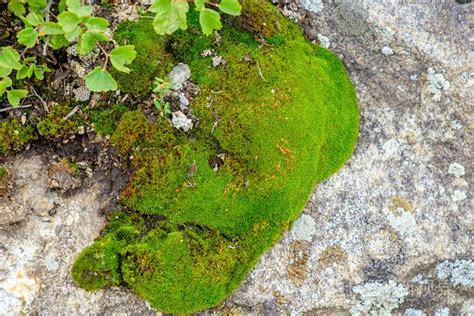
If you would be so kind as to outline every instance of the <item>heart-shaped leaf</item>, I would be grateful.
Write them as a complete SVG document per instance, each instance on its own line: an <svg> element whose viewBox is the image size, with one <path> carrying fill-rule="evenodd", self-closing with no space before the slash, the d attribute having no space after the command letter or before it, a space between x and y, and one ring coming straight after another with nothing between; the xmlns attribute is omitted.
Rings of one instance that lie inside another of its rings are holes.
<svg viewBox="0 0 474 316"><path fill-rule="evenodd" d="M18 107L20 104L21 99L27 96L28 95L28 91L27 90L19 89L14 89L16 90L11 90L7 91L7 98L10 104L14 107Z"/></svg>
<svg viewBox="0 0 474 316"><path fill-rule="evenodd" d="M9 1L8 2L8 10L17 16L23 16L26 12L26 10L23 4L18 0L11 0Z"/></svg>
<svg viewBox="0 0 474 316"><path fill-rule="evenodd" d="M222 28L221 19L219 13L214 10L206 8L205 8L200 11L200 15L199 19L202 29L203 33L206 35L210 35L215 31L213 30L218 30Z"/></svg>
<svg viewBox="0 0 474 316"><path fill-rule="evenodd" d="M92 51L96 46L98 41L108 41L109 39L105 34L97 32L89 31L87 31L82 35L80 40L77 46L77 51L78 51L80 55L87 55L92 52Z"/></svg>
<svg viewBox="0 0 474 316"><path fill-rule="evenodd" d="M12 85L12 82L10 78L6 78L0 81L0 95L2 95L6 90L8 88Z"/></svg>
<svg viewBox="0 0 474 316"><path fill-rule="evenodd" d="M130 64L131 64L135 58L137 54L133 45L126 45L128 46L123 46L113 49L110 54L110 59L113 66L118 70L122 72L129 73L130 69L124 66Z"/></svg>
<svg viewBox="0 0 474 316"><path fill-rule="evenodd" d="M7 47L3 47L1 48L0 59L0 67L1 67L18 70L22 67L22 64L19 62L21 58L18 52L14 49L8 46Z"/></svg>
<svg viewBox="0 0 474 316"><path fill-rule="evenodd" d="M109 23L106 19L99 17L87 17L89 18L85 19L84 23L89 31L105 32L105 31L109 25Z"/></svg>
<svg viewBox="0 0 474 316"><path fill-rule="evenodd" d="M92 15L92 7L88 6L84 6L82 5L80 0L66 0L66 4L69 11L75 14L80 17L83 17Z"/></svg>
<svg viewBox="0 0 474 316"><path fill-rule="evenodd" d="M64 31L61 25L57 23L51 22L47 22L43 24L42 31L47 35L59 35L64 34Z"/></svg>
<svg viewBox="0 0 474 316"><path fill-rule="evenodd" d="M97 92L108 91L112 91L117 90L117 83L109 73L105 69L104 71L101 67L97 67L89 73L84 77L86 85L91 91Z"/></svg>
<svg viewBox="0 0 474 316"><path fill-rule="evenodd" d="M44 19L43 18L40 14L33 11L34 12L30 12L26 17L27 20L29 24L33 26L37 26L44 23Z"/></svg>
<svg viewBox="0 0 474 316"><path fill-rule="evenodd" d="M26 46L27 48L31 48L35 46L37 40L39 35L37 31L33 28L31 27L27 27L18 33L17 36L18 43L19 43Z"/></svg>
<svg viewBox="0 0 474 316"><path fill-rule="evenodd" d="M241 10L242 8L238 0L221 0L220 5L219 3L219 8L221 11L230 15L237 16L241 14Z"/></svg>
<svg viewBox="0 0 474 316"><path fill-rule="evenodd" d="M167 34L171 34L179 29L187 29L186 15L189 10L189 6L187 2L183 1L172 2L171 0L156 0L150 9L153 12L157 12L153 22L153 25L156 32L161 35Z"/></svg>

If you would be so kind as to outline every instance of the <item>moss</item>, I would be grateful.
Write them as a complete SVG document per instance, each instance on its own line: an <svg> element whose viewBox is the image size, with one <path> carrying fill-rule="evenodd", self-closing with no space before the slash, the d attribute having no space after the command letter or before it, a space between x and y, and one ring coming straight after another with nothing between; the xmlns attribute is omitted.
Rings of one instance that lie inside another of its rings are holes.
<svg viewBox="0 0 474 316"><path fill-rule="evenodd" d="M5 155L13 151L18 151L23 149L32 141L36 138L33 127L29 126L23 126L15 119L10 118L0 123L0 155Z"/></svg>
<svg viewBox="0 0 474 316"><path fill-rule="evenodd" d="M134 45L137 52L137 57L131 65L131 72L127 74L117 71L111 70L113 76L116 80L120 90L138 97L151 93L153 81L155 77L163 78L171 69L173 62L170 54L165 51L164 46L165 38L156 34L149 19L144 18L136 22L126 22L119 24L114 34L114 39L121 44L130 44Z"/></svg>
<svg viewBox="0 0 474 316"><path fill-rule="evenodd" d="M1 181L6 177L8 173L6 168L4 166L0 165L0 181Z"/></svg>
<svg viewBox="0 0 474 316"><path fill-rule="evenodd" d="M120 120L122 116L128 109L128 107L122 104L116 104L109 108L103 109L95 109L91 111L91 121L97 133L103 135L112 135L116 129L117 125Z"/></svg>
<svg viewBox="0 0 474 316"><path fill-rule="evenodd" d="M316 184L338 170L352 153L358 133L358 113L355 92L342 64L334 54L306 41L297 27L285 19L270 5L248 0L243 5L250 28L243 29L240 20L227 21L218 43L203 36L197 31L196 12L190 12L190 30L157 40L154 50L163 50L177 62L185 62L191 67L193 79L202 91L191 106L201 123L188 134L175 130L167 120L151 123L140 110L124 113L111 138L112 142L121 154L131 158L132 178L122 194L122 201L129 211L110 221L100 238L77 259L73 269L73 275L77 283L88 290L120 284L129 287L159 310L171 313L190 313L215 306L239 286L261 255L278 240L300 213ZM212 68L210 58L203 58L199 53L211 48L228 63ZM135 24L126 22L130 38L149 21L144 20ZM118 232L126 228L126 239L117 238ZM266 25L258 25L260 15L265 19ZM260 45L261 36L267 38L267 45ZM100 254L106 259L91 260Z"/></svg>
<svg viewBox="0 0 474 316"><path fill-rule="evenodd" d="M56 104L51 107L50 112L47 117L39 121L37 125L37 128L40 135L50 139L65 137L70 133L74 131L77 126L76 122L72 119L63 119L71 111L71 107L68 105L62 105Z"/></svg>

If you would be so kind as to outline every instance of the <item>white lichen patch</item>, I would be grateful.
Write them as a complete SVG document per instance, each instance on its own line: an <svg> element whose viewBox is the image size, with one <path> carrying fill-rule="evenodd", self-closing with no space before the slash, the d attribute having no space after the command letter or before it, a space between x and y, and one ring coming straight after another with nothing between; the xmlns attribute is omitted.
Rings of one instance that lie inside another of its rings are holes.
<svg viewBox="0 0 474 316"><path fill-rule="evenodd" d="M446 80L442 73L436 73L434 69L430 67L431 68L428 68L427 78L428 82L428 89L430 93L435 101L439 101L441 99L442 91L447 92L450 88L450 82Z"/></svg>
<svg viewBox="0 0 474 316"><path fill-rule="evenodd" d="M293 225L291 232L291 234L295 240L302 240L310 242L312 238L315 233L316 225L314 218L308 215L304 214L299 218L297 219Z"/></svg>
<svg viewBox="0 0 474 316"><path fill-rule="evenodd" d="M392 280L387 283L373 282L354 287L352 291L360 296L357 302L352 307L349 312L353 315L390 315L391 311L395 309L404 302L405 297L408 293L404 286L399 284Z"/></svg>
<svg viewBox="0 0 474 316"><path fill-rule="evenodd" d="M445 307L446 308L441 308L436 310L434 315L437 316L449 316L449 308Z"/></svg>
<svg viewBox="0 0 474 316"><path fill-rule="evenodd" d="M330 39L327 37L319 33L317 34L317 38L321 45L322 46L326 48L329 48L331 44Z"/></svg>
<svg viewBox="0 0 474 316"><path fill-rule="evenodd" d="M439 264L436 266L437 274L438 279L445 280L449 280L455 286L459 285L471 287L474 286L474 262L471 260L458 260L452 261L447 260Z"/></svg>
<svg viewBox="0 0 474 316"><path fill-rule="evenodd" d="M466 193L464 191L458 190L454 190L454 191L451 197L454 202L458 202L466 199L467 197Z"/></svg>
<svg viewBox="0 0 474 316"><path fill-rule="evenodd" d="M411 308L410 308L405 311L404 316L423 316L426 314L421 310L415 309Z"/></svg>
<svg viewBox="0 0 474 316"><path fill-rule="evenodd" d="M319 13L323 10L324 6L322 0L303 0L300 2L302 7L307 10L314 13Z"/></svg>
<svg viewBox="0 0 474 316"><path fill-rule="evenodd" d="M455 176L456 177L460 177L465 175L465 171L464 167L460 164L456 162L449 164L449 166L448 173Z"/></svg>
<svg viewBox="0 0 474 316"><path fill-rule="evenodd" d="M402 238L413 237L417 234L418 230L417 222L413 213L407 211L403 208L399 207L394 212L390 212L387 216L387 219L390 225Z"/></svg>
<svg viewBox="0 0 474 316"><path fill-rule="evenodd" d="M384 46L381 50L382 54L388 57L389 56L394 54L393 50L389 47L388 46Z"/></svg>

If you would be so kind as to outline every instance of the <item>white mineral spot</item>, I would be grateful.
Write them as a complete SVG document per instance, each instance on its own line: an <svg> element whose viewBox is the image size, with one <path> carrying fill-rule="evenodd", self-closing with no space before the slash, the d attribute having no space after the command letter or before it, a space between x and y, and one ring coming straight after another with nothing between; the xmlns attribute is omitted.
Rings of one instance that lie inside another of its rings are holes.
<svg viewBox="0 0 474 316"><path fill-rule="evenodd" d="M318 35L317 33L317 38L321 45L322 46L326 48L329 48L331 44L330 39L327 37L319 33Z"/></svg>
<svg viewBox="0 0 474 316"><path fill-rule="evenodd" d="M292 235L294 239L299 240L304 240L309 242L313 239L312 238L315 233L316 225L314 218L308 215L304 214L299 218L297 219L293 225L291 232Z"/></svg>
<svg viewBox="0 0 474 316"><path fill-rule="evenodd" d="M451 123L451 128L456 129L454 130L459 130L463 128L463 125L457 120L453 120Z"/></svg>
<svg viewBox="0 0 474 316"><path fill-rule="evenodd" d="M307 10L314 13L319 13L323 10L324 6L322 0L303 0L300 2L302 7Z"/></svg>
<svg viewBox="0 0 474 316"><path fill-rule="evenodd" d="M444 91L446 92L450 88L450 84L441 73L436 73L434 69L430 67L428 70L427 78L428 80L428 89L432 96L435 101L439 101L441 98L441 92Z"/></svg>
<svg viewBox="0 0 474 316"><path fill-rule="evenodd" d="M416 74L414 74L410 76L410 80L413 81L417 81L418 79L418 75Z"/></svg>
<svg viewBox="0 0 474 316"><path fill-rule="evenodd" d="M397 208L394 213L390 212L387 216L387 219L391 227L403 238L415 236L418 230L418 226L417 225L416 220L412 212L409 212L402 208Z"/></svg>
<svg viewBox="0 0 474 316"><path fill-rule="evenodd" d="M467 198L467 196L465 192L460 190L454 190L454 191L451 197L453 198L451 199L455 202L461 201Z"/></svg>
<svg viewBox="0 0 474 316"><path fill-rule="evenodd" d="M411 308L410 308L405 311L404 316L423 316L426 314L421 310L415 309Z"/></svg>
<svg viewBox="0 0 474 316"><path fill-rule="evenodd" d="M399 142L395 139L391 139L384 143L383 148L383 149L388 156L391 156L395 154L398 150L400 146Z"/></svg>
<svg viewBox="0 0 474 316"><path fill-rule="evenodd" d="M389 47L388 46L384 46L381 50L382 54L386 56L389 56L394 54L393 50Z"/></svg>
<svg viewBox="0 0 474 316"><path fill-rule="evenodd" d="M404 302L404 299L408 292L403 285L399 284L392 280L389 280L388 283L372 282L357 286L353 288L353 292L359 295L359 298L355 305L354 304L350 310L351 315L390 315L391 311L395 309Z"/></svg>
<svg viewBox="0 0 474 316"><path fill-rule="evenodd" d="M449 166L448 173L455 176L456 177L460 177L465 175L465 171L464 167L460 164L456 162L449 164Z"/></svg>
<svg viewBox="0 0 474 316"><path fill-rule="evenodd" d="M449 308L445 307L445 308L438 309L436 310L434 315L437 316L449 316Z"/></svg>

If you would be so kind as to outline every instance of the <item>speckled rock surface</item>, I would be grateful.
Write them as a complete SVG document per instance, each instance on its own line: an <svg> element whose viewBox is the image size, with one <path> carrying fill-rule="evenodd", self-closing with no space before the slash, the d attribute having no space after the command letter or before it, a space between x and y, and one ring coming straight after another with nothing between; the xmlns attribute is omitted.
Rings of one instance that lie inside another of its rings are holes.
<svg viewBox="0 0 474 316"><path fill-rule="evenodd" d="M216 311L246 314L331 314L398 313L407 315L432 314L440 315L474 313L472 236L474 227L472 197L472 118L474 71L472 27L474 4L459 5L452 1L437 5L397 3L400 1L334 1L306 0L299 3L281 3L284 12L301 23L309 38L319 40L341 56L349 71L359 95L361 118L360 138L355 154L343 169L316 189L301 218L276 246L264 255L243 286ZM89 178L78 191L66 196L49 192L43 178L50 166L42 156L33 155L29 157L15 157L7 166L21 164L13 169L25 189L18 191L15 201L28 209L16 224L0 228L0 314L38 313L45 314L156 314L145 303L126 290L116 289L87 293L73 284L69 271L73 258L98 235L105 220L100 211L110 196L104 193L100 179Z"/></svg>

